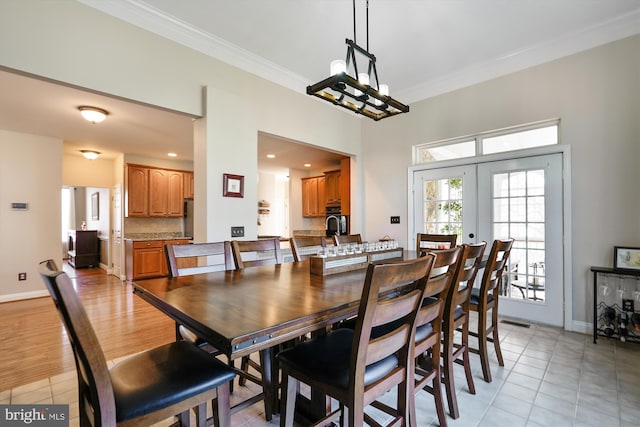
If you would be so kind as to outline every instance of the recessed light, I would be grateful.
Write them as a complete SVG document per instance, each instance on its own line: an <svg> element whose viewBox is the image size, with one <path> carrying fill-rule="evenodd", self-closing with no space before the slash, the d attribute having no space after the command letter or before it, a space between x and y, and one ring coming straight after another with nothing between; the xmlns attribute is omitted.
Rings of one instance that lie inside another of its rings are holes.
<svg viewBox="0 0 640 427"><path fill-rule="evenodd" d="M169 157L177 157L177 154L172 152L171 152L167 154Z"/></svg>
<svg viewBox="0 0 640 427"><path fill-rule="evenodd" d="M311 167L311 164L310 163L307 163L303 165L308 168L309 167Z"/></svg>
<svg viewBox="0 0 640 427"><path fill-rule="evenodd" d="M266 157L272 159L276 157L274 154L267 154Z"/></svg>

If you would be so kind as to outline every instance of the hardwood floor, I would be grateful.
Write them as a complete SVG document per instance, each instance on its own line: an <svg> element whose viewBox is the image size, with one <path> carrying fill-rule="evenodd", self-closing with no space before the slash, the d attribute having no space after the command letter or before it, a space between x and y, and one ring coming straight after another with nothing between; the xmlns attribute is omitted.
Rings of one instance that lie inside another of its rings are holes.
<svg viewBox="0 0 640 427"><path fill-rule="evenodd" d="M98 337L107 360L124 356L173 341L175 337L174 323L167 317L132 293L131 285L105 273L102 269L96 268L75 270L65 264L64 269L72 279ZM66 372L76 370L73 356L66 333L51 299L49 297L0 304L0 367L0 391Z"/></svg>

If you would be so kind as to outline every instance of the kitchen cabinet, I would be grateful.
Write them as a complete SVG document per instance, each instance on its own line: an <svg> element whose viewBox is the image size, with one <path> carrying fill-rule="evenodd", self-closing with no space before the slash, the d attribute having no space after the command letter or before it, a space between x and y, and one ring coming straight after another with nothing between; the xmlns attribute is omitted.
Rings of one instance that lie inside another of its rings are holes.
<svg viewBox="0 0 640 427"><path fill-rule="evenodd" d="M184 213L184 171L168 170L137 165L127 165L125 188L125 216L130 217L182 217Z"/></svg>
<svg viewBox="0 0 640 427"><path fill-rule="evenodd" d="M325 193L325 177L311 177L302 179L302 207L303 217L323 217L325 213L324 193Z"/></svg>
<svg viewBox="0 0 640 427"><path fill-rule="evenodd" d="M350 158L344 158L341 162L341 172L339 182L340 202L342 215L350 215Z"/></svg>
<svg viewBox="0 0 640 427"><path fill-rule="evenodd" d="M149 169L146 167L128 165L126 175L125 190L126 194L125 199L125 216L130 217L149 217L148 206L148 195Z"/></svg>
<svg viewBox="0 0 640 427"><path fill-rule="evenodd" d="M336 170L334 171L325 172L325 202L327 206L339 206L341 203L340 184L341 174L341 170Z"/></svg>
<svg viewBox="0 0 640 427"><path fill-rule="evenodd" d="M194 176L193 172L183 172L183 197L186 199L195 197L194 196Z"/></svg>
<svg viewBox="0 0 640 427"><path fill-rule="evenodd" d="M97 232L96 230L70 230L68 236L68 263L74 268L90 267L95 267L99 266L99 246Z"/></svg>
<svg viewBox="0 0 640 427"><path fill-rule="evenodd" d="M183 178L182 172L162 169L149 169L149 216L154 217L182 217L184 213Z"/></svg>
<svg viewBox="0 0 640 427"><path fill-rule="evenodd" d="M128 281L157 277L163 277L168 275L168 268L164 246L167 244L189 244L189 240L185 239L161 240L156 240L134 241L126 238L125 243L125 260L126 276ZM191 263L194 261L186 258L184 263ZM188 265L178 265L185 268Z"/></svg>

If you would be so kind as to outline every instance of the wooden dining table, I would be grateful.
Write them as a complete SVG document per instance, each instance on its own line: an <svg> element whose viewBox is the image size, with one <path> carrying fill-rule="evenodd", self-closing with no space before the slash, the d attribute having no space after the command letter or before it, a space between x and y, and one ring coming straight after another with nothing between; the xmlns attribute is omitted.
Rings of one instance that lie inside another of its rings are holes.
<svg viewBox="0 0 640 427"><path fill-rule="evenodd" d="M180 277L140 280L133 282L133 292L140 297L217 348L233 360L259 351L262 369L265 410L266 419L270 420L273 414L278 412L277 402L278 370L273 366L275 349L281 344L309 333L313 333L357 314L367 268L325 276L311 275L309 261L296 262ZM413 259L417 255L415 251L404 251L404 259ZM382 291L389 294L399 289L383 289ZM321 409L316 401L316 416ZM241 405L233 408L233 412L245 406Z"/></svg>

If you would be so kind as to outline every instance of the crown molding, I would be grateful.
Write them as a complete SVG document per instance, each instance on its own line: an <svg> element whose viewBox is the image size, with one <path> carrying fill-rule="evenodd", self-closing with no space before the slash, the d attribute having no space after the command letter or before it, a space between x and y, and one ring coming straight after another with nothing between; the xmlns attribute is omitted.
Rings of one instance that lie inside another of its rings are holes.
<svg viewBox="0 0 640 427"><path fill-rule="evenodd" d="M565 57L618 40L635 35L640 33L640 9L632 12L552 40L545 41L491 60L477 63L463 69L430 80L407 89L396 91L395 96L409 103L415 102L473 85Z"/></svg>
<svg viewBox="0 0 640 427"><path fill-rule="evenodd" d="M640 9L632 12L552 40L545 41L491 60L477 63L449 74L440 76L410 88L394 91L397 98L410 102L415 102L476 84L567 56L640 33ZM212 57L250 73L300 93L306 93L306 86L312 83L307 79L263 58L165 13L141 0L116 1L112 0L78 0L83 4Z"/></svg>

